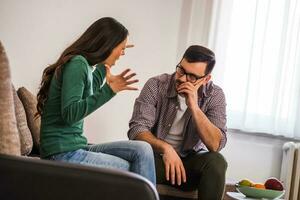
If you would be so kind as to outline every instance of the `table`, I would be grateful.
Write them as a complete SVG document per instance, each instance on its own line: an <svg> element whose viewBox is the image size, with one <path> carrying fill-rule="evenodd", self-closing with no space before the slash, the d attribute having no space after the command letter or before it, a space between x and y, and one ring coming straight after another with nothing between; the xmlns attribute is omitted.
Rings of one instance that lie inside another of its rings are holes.
<svg viewBox="0 0 300 200"><path fill-rule="evenodd" d="M235 200L261 200L265 199L266 200L268 199L263 198L263 199L259 199L251 198L247 197L244 195L238 192L227 192L226 194L230 197ZM278 200L284 200L282 199L275 199Z"/></svg>

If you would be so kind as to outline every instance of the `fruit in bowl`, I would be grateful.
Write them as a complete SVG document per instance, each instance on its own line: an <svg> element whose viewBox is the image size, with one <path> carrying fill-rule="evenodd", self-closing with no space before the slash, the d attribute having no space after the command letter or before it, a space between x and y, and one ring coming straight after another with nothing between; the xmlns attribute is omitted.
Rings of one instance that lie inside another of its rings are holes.
<svg viewBox="0 0 300 200"><path fill-rule="evenodd" d="M262 189L253 187L245 186L241 186L237 185L236 190L237 188L237 191L243 194L248 197L256 198L260 199L261 198L273 199L282 197L283 196L285 191L284 190L282 191L266 189Z"/></svg>
<svg viewBox="0 0 300 200"><path fill-rule="evenodd" d="M243 194L248 197L261 198L266 198L270 199L279 198L283 196L285 191L282 189L284 189L282 183L277 179L273 177L266 179L265 184L261 183L256 183L248 179L243 179L236 184L236 187L237 191Z"/></svg>
<svg viewBox="0 0 300 200"><path fill-rule="evenodd" d="M277 178L273 177L269 178L268 178L265 183L264 185L266 189L269 189L281 191L283 190L283 185Z"/></svg>
<svg viewBox="0 0 300 200"><path fill-rule="evenodd" d="M242 186L248 186L252 187L254 184L251 180L247 179L242 179L241 182L240 180L238 184Z"/></svg>
<svg viewBox="0 0 300 200"><path fill-rule="evenodd" d="M260 189L266 189L265 185L261 183L256 183L252 186L255 188Z"/></svg>

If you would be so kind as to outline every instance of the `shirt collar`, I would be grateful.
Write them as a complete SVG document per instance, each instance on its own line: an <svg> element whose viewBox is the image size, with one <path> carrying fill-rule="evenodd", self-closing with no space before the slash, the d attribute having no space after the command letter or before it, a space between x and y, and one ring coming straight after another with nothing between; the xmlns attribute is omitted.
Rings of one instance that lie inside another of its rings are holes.
<svg viewBox="0 0 300 200"><path fill-rule="evenodd" d="M167 97L169 98L173 98L177 96L176 86L175 81L175 73L173 73L171 77L167 91Z"/></svg>

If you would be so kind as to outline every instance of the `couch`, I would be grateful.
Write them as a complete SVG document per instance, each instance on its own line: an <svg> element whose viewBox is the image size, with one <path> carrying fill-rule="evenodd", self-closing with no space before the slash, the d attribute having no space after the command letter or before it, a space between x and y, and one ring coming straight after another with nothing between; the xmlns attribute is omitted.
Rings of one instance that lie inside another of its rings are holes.
<svg viewBox="0 0 300 200"><path fill-rule="evenodd" d="M160 200L197 200L198 198L198 192L197 190L187 191L183 191L171 186L163 184L157 184L156 188L157 188L160 198ZM235 185L236 181L231 179L227 179L226 182L226 184L224 190L223 199L221 200L232 200L232 198L227 195L227 192L236 192Z"/></svg>
<svg viewBox="0 0 300 200"><path fill-rule="evenodd" d="M128 172L117 170L92 167L75 164L52 161L39 159L39 133L40 119L34 117L36 110L36 99L34 95L24 87L20 88L16 91L11 81L10 70L8 60L4 48L0 42L0 200L11 199L16 200L20 199L25 200L41 200L60 199L69 200L99 199L103 200L118 199L127 200L132 199L155 200L159 198L156 188L147 180L139 175Z"/></svg>

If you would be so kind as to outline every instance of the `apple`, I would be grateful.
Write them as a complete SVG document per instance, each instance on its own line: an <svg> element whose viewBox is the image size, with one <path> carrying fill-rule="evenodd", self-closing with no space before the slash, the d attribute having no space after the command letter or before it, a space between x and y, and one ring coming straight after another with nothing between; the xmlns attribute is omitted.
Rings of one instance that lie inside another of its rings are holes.
<svg viewBox="0 0 300 200"><path fill-rule="evenodd" d="M269 178L268 178L264 184L266 189L269 189L282 191L283 189L283 185L277 178L273 177Z"/></svg>

